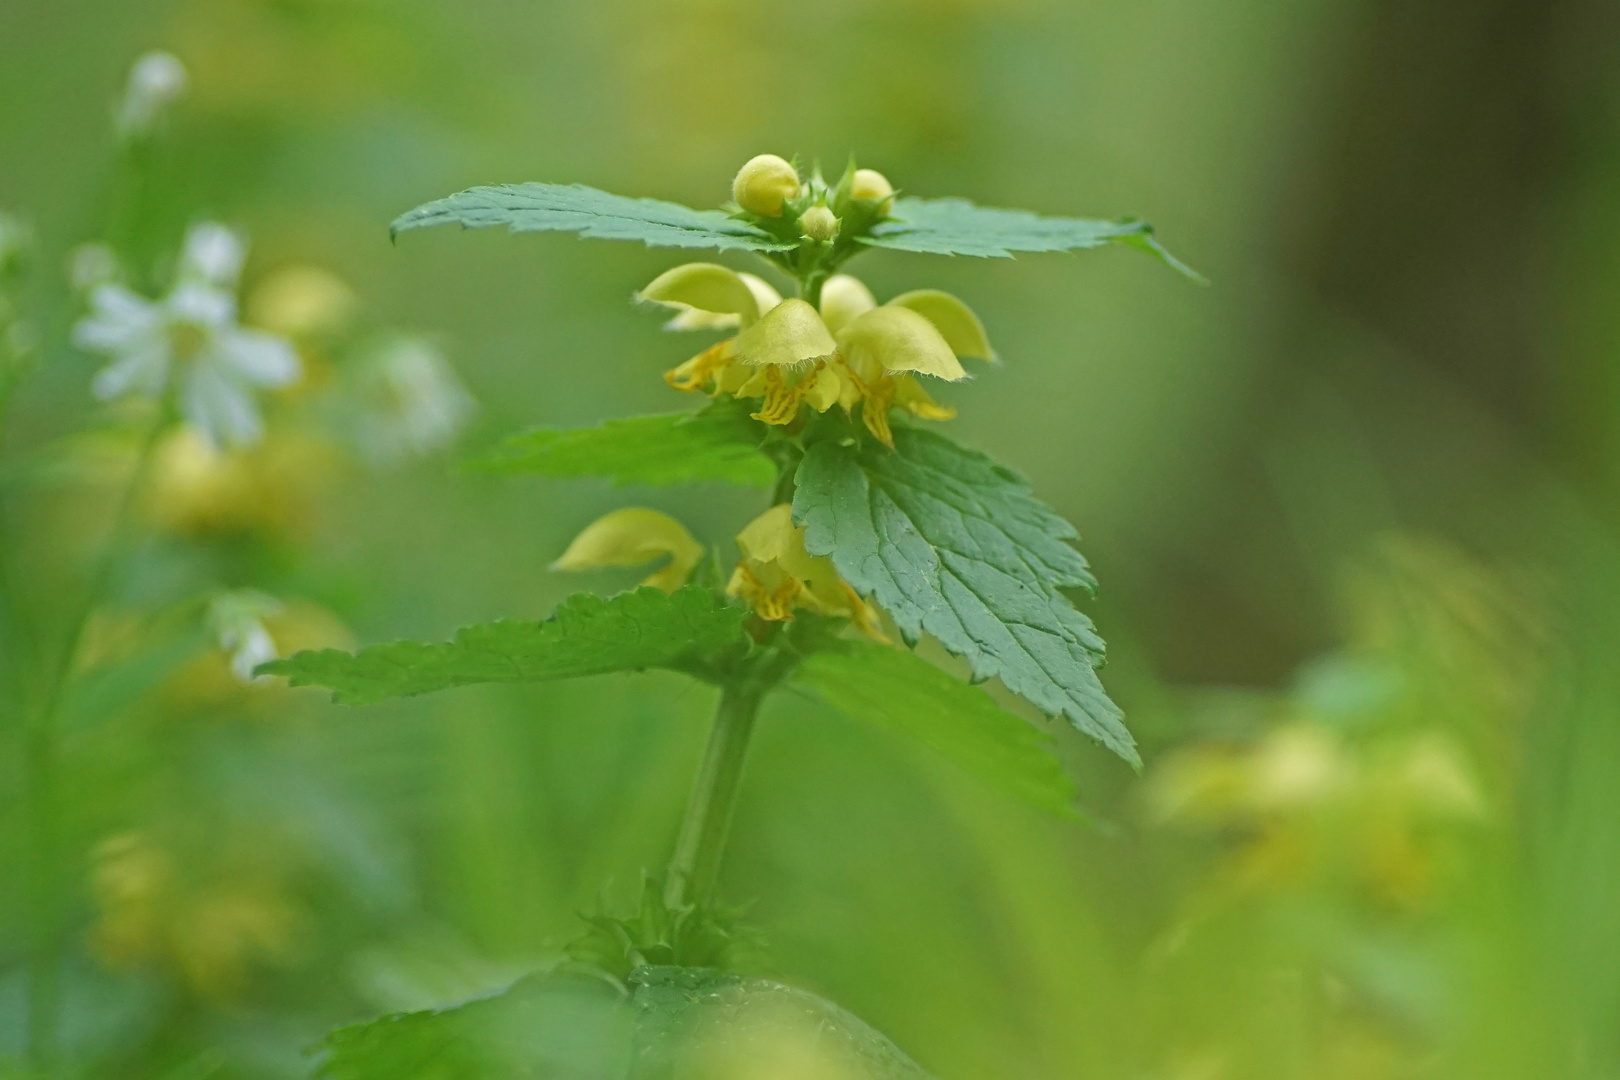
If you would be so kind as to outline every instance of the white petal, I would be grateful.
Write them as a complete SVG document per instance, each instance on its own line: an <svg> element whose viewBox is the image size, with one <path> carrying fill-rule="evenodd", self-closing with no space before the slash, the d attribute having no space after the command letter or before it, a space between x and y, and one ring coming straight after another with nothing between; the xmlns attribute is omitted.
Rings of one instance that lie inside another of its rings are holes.
<svg viewBox="0 0 1620 1080"><path fill-rule="evenodd" d="M158 332L161 316L157 306L125 288L110 284L97 287L91 295L91 314L77 323L73 331L73 341L79 347L89 351L112 352L131 347Z"/></svg>
<svg viewBox="0 0 1620 1080"><path fill-rule="evenodd" d="M132 392L155 396L161 393L167 381L169 368L169 358L166 346L160 341L146 348L127 352L96 374L92 384L92 391L100 400L110 400Z"/></svg>
<svg viewBox="0 0 1620 1080"><path fill-rule="evenodd" d="M235 285L246 255L247 247L237 233L222 224L205 222L193 226L188 232L183 250L181 276L195 277L216 285L230 287Z"/></svg>
<svg viewBox="0 0 1620 1080"><path fill-rule="evenodd" d="M266 387L285 386L297 380L301 372L301 363L295 348L283 338L266 332L236 328L223 332L211 354L229 371L252 384Z"/></svg>
<svg viewBox="0 0 1620 1080"><path fill-rule="evenodd" d="M193 281L179 284L164 302L170 318L195 323L214 330L224 329L234 324L236 315L236 301L232 295L209 284Z"/></svg>
<svg viewBox="0 0 1620 1080"><path fill-rule="evenodd" d="M185 381L180 404L183 417L213 446L247 446L258 442L263 435L263 426L255 402L249 393L231 381L212 364L193 364Z"/></svg>

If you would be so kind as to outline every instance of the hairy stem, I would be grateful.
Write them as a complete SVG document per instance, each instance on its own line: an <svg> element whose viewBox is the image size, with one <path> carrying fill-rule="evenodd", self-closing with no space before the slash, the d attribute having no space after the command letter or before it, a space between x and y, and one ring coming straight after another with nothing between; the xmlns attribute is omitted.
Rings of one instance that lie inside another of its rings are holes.
<svg viewBox="0 0 1620 1080"><path fill-rule="evenodd" d="M681 826L665 885L666 907L708 904L716 882L753 727L764 690L755 684L726 686L723 690L703 761Z"/></svg>

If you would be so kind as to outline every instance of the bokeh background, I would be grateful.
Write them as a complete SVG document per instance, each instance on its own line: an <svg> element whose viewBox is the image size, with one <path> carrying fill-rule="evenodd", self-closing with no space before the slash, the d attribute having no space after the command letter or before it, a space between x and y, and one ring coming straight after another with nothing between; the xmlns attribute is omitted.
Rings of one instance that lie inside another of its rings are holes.
<svg viewBox="0 0 1620 1080"><path fill-rule="evenodd" d="M8 0L0 5L0 207L32 224L31 272L15 297L35 366L4 417L5 571L15 603L0 746L0 1061L28 1076L30 975L55 988L53 1074L197 1079L306 1076L306 1047L333 1024L483 993L554 957L585 911L625 909L666 855L704 737L712 692L666 674L463 691L360 711L230 677L207 596L270 597L276 646L444 637L472 620L540 616L571 590L627 587L633 572L561 577L546 567L585 522L627 502L667 509L723 551L763 498L737 489L643 490L460 474L457 460L528 424L572 425L686 405L659 377L692 350L627 298L678 257L632 245L440 230L388 241L387 222L412 205L476 183L544 179L714 206L740 162L761 151L879 168L908 193L1091 216L1144 215L1213 285L1202 289L1125 249L997 262L872 253L853 266L879 294L940 286L975 305L1006 363L944 393L962 412L950 433L1020 469L1081 532L1104 589L1092 610L1112 648L1105 679L1147 750L1141 778L1072 732L1055 732L1092 824L1052 821L880 732L793 697L769 706L749 767L723 888L763 933L750 967L826 994L871 1022L942 1078L1620 1077L1620 304L1620 8L1603 0L613 0L524 4L500 0ZM247 234L246 317L275 321L270 283L304 282L324 323L299 340L314 384L276 404L266 447L198 479L178 448L141 498L138 554L99 599L62 708L49 858L28 841L29 674L60 645L130 456L120 417L87 392L100 361L66 344L85 302L69 281L70 254L88 240L111 243L134 284L157 289L189 224L207 218ZM401 339L448 359L478 406L454 444L424 455L357 453L324 388ZM136 56L161 47L185 63L190 89L139 154L119 145L112 117ZM29 955L41 932L58 945L48 971Z"/></svg>

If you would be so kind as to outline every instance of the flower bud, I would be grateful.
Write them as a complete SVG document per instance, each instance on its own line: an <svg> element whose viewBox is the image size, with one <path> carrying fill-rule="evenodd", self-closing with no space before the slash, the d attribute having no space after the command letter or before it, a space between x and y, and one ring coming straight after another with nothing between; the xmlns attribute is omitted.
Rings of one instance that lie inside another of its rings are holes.
<svg viewBox="0 0 1620 1080"><path fill-rule="evenodd" d="M120 134L126 137L137 137L149 133L165 110L185 95L189 81L185 66L175 57L167 52L155 51L142 55L132 68L123 100L118 111L117 124Z"/></svg>
<svg viewBox="0 0 1620 1080"><path fill-rule="evenodd" d="M855 200L870 201L881 201L880 209L885 215L892 209L893 187L882 173L869 169L858 169L853 176L850 194Z"/></svg>
<svg viewBox="0 0 1620 1080"><path fill-rule="evenodd" d="M749 212L766 217L777 217L782 214L784 201L796 197L800 189L800 181L796 170L789 162L776 155L765 154L754 157L741 168L734 181L733 196L738 205Z"/></svg>
<svg viewBox="0 0 1620 1080"><path fill-rule="evenodd" d="M837 235L841 221L824 204L809 208L799 219L799 225L804 235L814 240L824 243L831 242Z"/></svg>
<svg viewBox="0 0 1620 1080"><path fill-rule="evenodd" d="M861 315L877 307L876 301L869 289L862 282L850 275L836 274L823 283L820 301L820 310L823 320L829 331L835 335Z"/></svg>

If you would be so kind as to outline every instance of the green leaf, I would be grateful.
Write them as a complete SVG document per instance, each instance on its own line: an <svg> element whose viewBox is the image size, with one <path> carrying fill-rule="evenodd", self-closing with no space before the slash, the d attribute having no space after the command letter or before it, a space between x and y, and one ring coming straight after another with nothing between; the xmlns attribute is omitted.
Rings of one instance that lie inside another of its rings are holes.
<svg viewBox="0 0 1620 1080"><path fill-rule="evenodd" d="M774 981L697 968L643 967L630 974L637 1025L634 1073L636 1080L677 1076L829 1076L858 1080L930 1080L930 1075L879 1032L839 1006L819 996Z"/></svg>
<svg viewBox="0 0 1620 1080"><path fill-rule="evenodd" d="M623 1080L628 1075L633 1047L635 1016L622 991L609 979L578 973L553 973L527 977L500 994L445 1009L398 1014L335 1029L315 1048L323 1054L314 1074L322 1080L507 1080L517 1076L565 1080Z"/></svg>
<svg viewBox="0 0 1620 1080"><path fill-rule="evenodd" d="M870 440L846 445L836 437L811 444L797 472L793 519L806 528L805 544L812 555L830 555L843 578L890 614L909 643L927 631L954 654L967 658L975 681L999 676L1007 687L1050 715L1060 715L1138 768L1141 762L1132 738L1093 669L1103 660L1104 644L1088 619L1058 590L1096 587L1084 558L1068 542L1077 536L1071 526L1033 496L1026 481L983 456L925 429L895 427L893 452Z"/></svg>
<svg viewBox="0 0 1620 1080"><path fill-rule="evenodd" d="M792 679L851 717L872 721L922 743L994 786L1061 816L1074 817L1075 786L1052 752L1052 739L1021 718L1000 708L984 690L960 681L921 657L907 651L870 642L843 641L835 649L808 655L796 668Z"/></svg>
<svg viewBox="0 0 1620 1080"><path fill-rule="evenodd" d="M889 220L876 226L861 242L872 246L921 253L991 257L1011 257L1014 252L1064 252L1119 243L1149 251L1180 272L1200 282L1203 278L1169 254L1155 239L1152 226L1138 219L1107 220L1043 217L1027 211L980 207L969 201L953 198L928 200L911 198L898 200Z"/></svg>
<svg viewBox="0 0 1620 1080"><path fill-rule="evenodd" d="M796 245L775 240L762 231L715 210L700 211L669 202L620 196L579 185L561 185L532 182L519 184L477 187L422 205L398 217L390 227L393 234L424 227L452 223L471 228L505 225L512 233L553 231L576 232L587 238L641 241L649 246L768 252L790 250Z"/></svg>
<svg viewBox="0 0 1620 1080"><path fill-rule="evenodd" d="M928 1074L881 1034L830 1001L783 984L701 968L641 967L631 973L627 985L574 968L530 976L500 994L447 1009L400 1014L336 1029L316 1049L323 1055L315 1074L323 1080L647 1080L683 1076L827 1075L857 1080L929 1080Z"/></svg>
<svg viewBox="0 0 1620 1080"><path fill-rule="evenodd" d="M497 453L469 462L470 469L501 474L536 474L555 477L607 476L617 484L668 485L696 481L714 481L757 487L768 486L776 476L775 464L759 450L765 426L737 410L712 406L696 413L678 413L613 420L595 427L574 429L536 428L505 439Z"/></svg>
<svg viewBox="0 0 1620 1080"><path fill-rule="evenodd" d="M294 686L313 685L330 688L337 703L357 705L477 683L538 681L658 667L697 673L710 656L743 643L744 609L721 605L711 590L688 585L670 595L648 586L606 599L583 592L567 599L546 621L505 620L462 628L449 643L396 642L368 647L355 654L333 649L306 651L258 667L258 673L286 676Z"/></svg>

